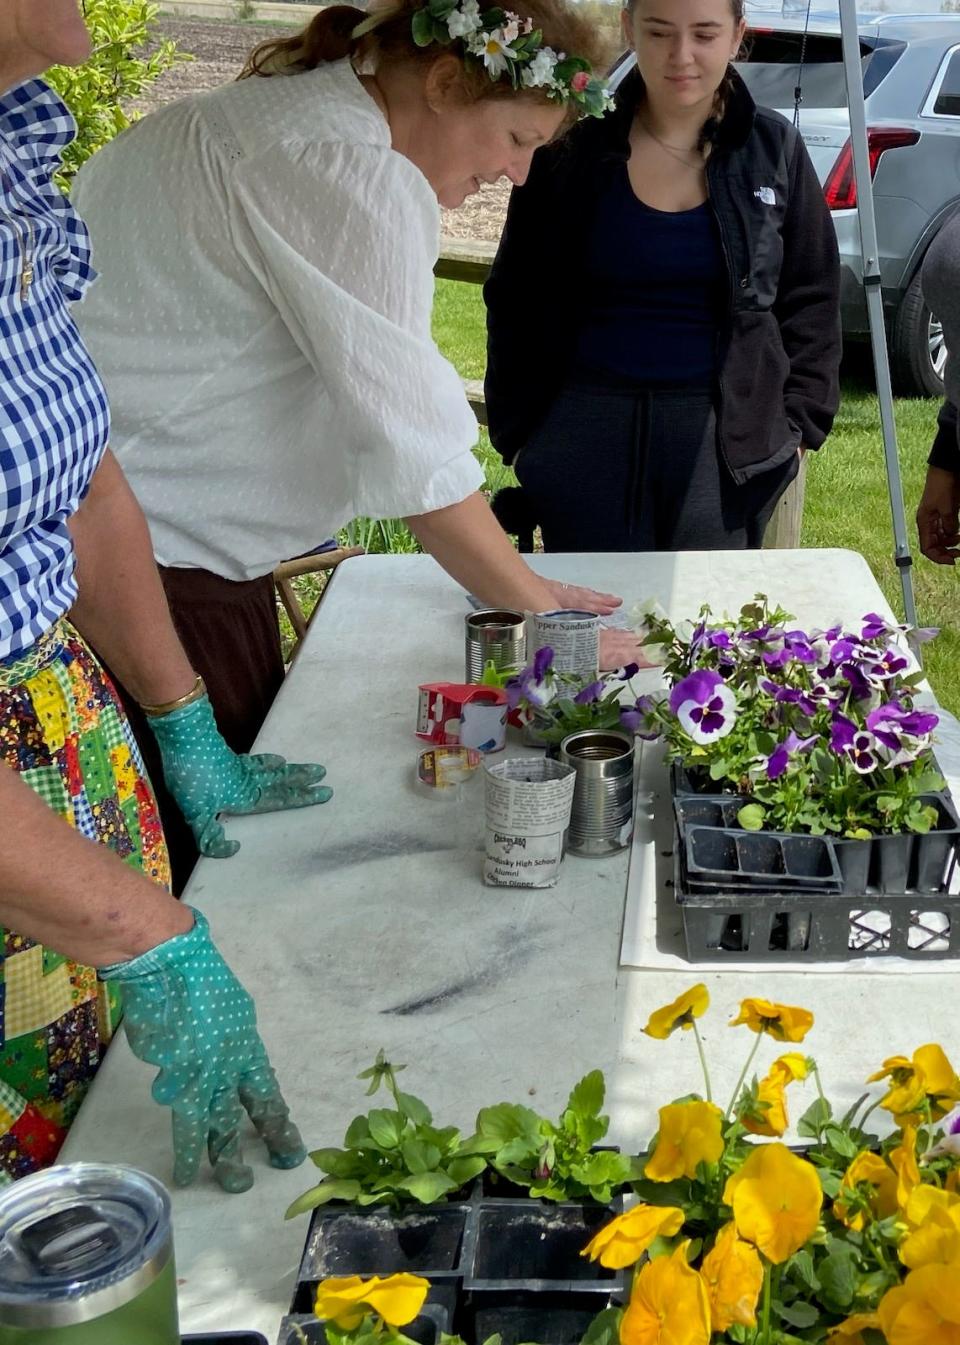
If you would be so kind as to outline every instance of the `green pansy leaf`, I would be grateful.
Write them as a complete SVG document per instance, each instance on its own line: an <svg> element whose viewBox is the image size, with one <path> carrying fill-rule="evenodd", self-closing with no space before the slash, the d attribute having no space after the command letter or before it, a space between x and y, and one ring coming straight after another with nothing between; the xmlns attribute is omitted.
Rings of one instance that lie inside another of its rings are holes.
<svg viewBox="0 0 960 1345"><path fill-rule="evenodd" d="M344 1146L349 1149L357 1149L362 1148L369 1143L370 1137L369 1125L366 1116L357 1116L349 1125L344 1137Z"/></svg>
<svg viewBox="0 0 960 1345"><path fill-rule="evenodd" d="M457 1188L458 1183L442 1172L423 1172L406 1177L397 1184L397 1189L404 1191L421 1203L428 1204L439 1200L449 1192Z"/></svg>
<svg viewBox="0 0 960 1345"><path fill-rule="evenodd" d="M289 1219L334 1200L354 1201L360 1193L360 1184L356 1181L347 1181L331 1180L322 1182L296 1199L285 1212L285 1218Z"/></svg>
<svg viewBox="0 0 960 1345"><path fill-rule="evenodd" d="M820 1320L820 1313L816 1307L811 1304L798 1301L788 1306L780 1302L774 1301L773 1307L779 1317L790 1325L802 1329L815 1325Z"/></svg>
<svg viewBox="0 0 960 1345"><path fill-rule="evenodd" d="M737 820L741 828L750 831L757 831L763 828L765 817L765 811L760 805L754 803L746 805L738 810Z"/></svg>
<svg viewBox="0 0 960 1345"><path fill-rule="evenodd" d="M605 1094L605 1082L603 1072L596 1068L583 1077L572 1089L567 1104L567 1109L582 1117L597 1117L602 1109Z"/></svg>
<svg viewBox="0 0 960 1345"><path fill-rule="evenodd" d="M392 1150L398 1147L403 1136L404 1126L404 1118L397 1112L384 1109L375 1109L369 1113L367 1119L371 1137L376 1145L383 1149Z"/></svg>
<svg viewBox="0 0 960 1345"><path fill-rule="evenodd" d="M441 1157L441 1150L436 1146L419 1140L411 1139L403 1142L400 1152L409 1172L413 1174L433 1171L438 1168Z"/></svg>
<svg viewBox="0 0 960 1345"><path fill-rule="evenodd" d="M623 1316L623 1308L609 1307L601 1310L589 1325L581 1339L580 1345L618 1345L620 1324Z"/></svg>
<svg viewBox="0 0 960 1345"><path fill-rule="evenodd" d="M485 1157L479 1156L459 1156L453 1159L447 1164L446 1171L453 1181L459 1186L464 1186L482 1173L487 1165Z"/></svg>
<svg viewBox="0 0 960 1345"><path fill-rule="evenodd" d="M832 1117L832 1110L829 1103L818 1097L802 1115L797 1123L797 1135L808 1138L818 1138L821 1130Z"/></svg>
<svg viewBox="0 0 960 1345"><path fill-rule="evenodd" d="M431 1125L432 1115L428 1107L421 1100L414 1096L406 1093L398 1092L396 1099L399 1109L417 1126Z"/></svg>
<svg viewBox="0 0 960 1345"><path fill-rule="evenodd" d="M535 1144L539 1144L541 1119L534 1111L518 1104L502 1103L481 1110L478 1114L476 1125L477 1133L487 1139L495 1139L501 1145L519 1137L528 1138Z"/></svg>
<svg viewBox="0 0 960 1345"><path fill-rule="evenodd" d="M816 1269L824 1298L839 1310L843 1310L849 1307L853 1300L857 1283L856 1260L856 1249L851 1245L835 1238L831 1240L830 1253L817 1263Z"/></svg>

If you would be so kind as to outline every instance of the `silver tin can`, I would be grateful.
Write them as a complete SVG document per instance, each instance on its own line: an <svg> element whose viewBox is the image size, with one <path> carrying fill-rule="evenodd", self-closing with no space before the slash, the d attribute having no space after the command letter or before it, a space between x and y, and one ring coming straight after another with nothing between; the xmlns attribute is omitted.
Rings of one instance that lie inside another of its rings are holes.
<svg viewBox="0 0 960 1345"><path fill-rule="evenodd" d="M0 1345L176 1345L180 1345L169 1195L157 1179L130 1167L92 1163L59 1165L24 1178L0 1192Z"/></svg>
<svg viewBox="0 0 960 1345"><path fill-rule="evenodd" d="M599 667L599 617L594 613L573 609L563 609L531 615L529 634L531 656L540 648L548 646L554 650L553 667L558 671L588 678L596 678Z"/></svg>
<svg viewBox="0 0 960 1345"><path fill-rule="evenodd" d="M570 824L567 836L567 848L573 853L589 856L601 856L622 850L631 842L633 824L634 760L634 738L632 734L613 729L590 729L568 735L560 744L560 760L575 769L576 781Z"/></svg>
<svg viewBox="0 0 960 1345"><path fill-rule="evenodd" d="M508 609L483 609L468 614L465 619L465 648L466 682L476 684L481 681L485 664L491 660L499 673L518 671L523 667L525 659L526 627L523 613Z"/></svg>

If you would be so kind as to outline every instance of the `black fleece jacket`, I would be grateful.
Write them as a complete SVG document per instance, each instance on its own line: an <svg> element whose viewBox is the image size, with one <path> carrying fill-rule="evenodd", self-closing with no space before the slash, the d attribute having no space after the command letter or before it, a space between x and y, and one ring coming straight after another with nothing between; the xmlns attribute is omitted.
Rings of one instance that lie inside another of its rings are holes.
<svg viewBox="0 0 960 1345"><path fill-rule="evenodd" d="M798 132L780 114L756 106L740 77L732 74L733 90L707 162L708 193L721 236L728 280L726 312L718 334L718 430L721 451L734 479L740 482L787 461L800 444L816 450L828 435L838 405L841 340L839 312L839 265L835 233L816 174ZM484 291L488 325L486 401L491 440L506 462L511 464L546 414L570 372L577 317L588 306L584 260L597 200L607 173L621 170L629 155L628 134L644 86L637 70L620 85L615 109L606 118L582 121L562 140L537 152L525 186L514 189L500 246Z"/></svg>

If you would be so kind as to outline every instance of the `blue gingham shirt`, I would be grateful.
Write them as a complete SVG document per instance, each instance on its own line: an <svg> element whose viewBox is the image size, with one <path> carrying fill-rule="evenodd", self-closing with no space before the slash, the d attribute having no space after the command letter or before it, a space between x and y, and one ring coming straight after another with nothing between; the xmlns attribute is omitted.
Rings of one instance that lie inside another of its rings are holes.
<svg viewBox="0 0 960 1345"><path fill-rule="evenodd" d="M31 81L0 95L0 660L26 650L70 608L76 596L73 550L67 522L85 495L108 441L109 413L103 385L70 315L69 304L81 298L94 277L88 230L51 179L63 148L75 137L75 123L56 93L40 81ZM28 253L35 275L24 300L20 298L24 253Z"/></svg>

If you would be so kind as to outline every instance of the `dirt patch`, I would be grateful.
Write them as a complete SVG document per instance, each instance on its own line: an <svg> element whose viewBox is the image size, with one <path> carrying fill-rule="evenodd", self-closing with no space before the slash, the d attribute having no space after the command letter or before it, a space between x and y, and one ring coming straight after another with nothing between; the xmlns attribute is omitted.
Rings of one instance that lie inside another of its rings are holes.
<svg viewBox="0 0 960 1345"><path fill-rule="evenodd" d="M295 30L287 25L176 18L167 16L157 21L158 36L174 39L181 50L194 56L195 60L179 62L148 89L144 97L132 105L135 110L145 113L191 94L208 90L236 78L250 51L256 44L273 36L287 34ZM445 234L461 239L474 238L491 241L499 240L510 192L509 184L505 182L492 187L485 187L456 211L442 211Z"/></svg>

